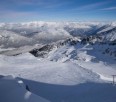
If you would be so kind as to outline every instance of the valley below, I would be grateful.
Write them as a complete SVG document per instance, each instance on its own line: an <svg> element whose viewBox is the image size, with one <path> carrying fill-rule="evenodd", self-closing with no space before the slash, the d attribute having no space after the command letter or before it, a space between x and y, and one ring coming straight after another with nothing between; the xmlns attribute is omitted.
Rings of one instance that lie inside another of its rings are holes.
<svg viewBox="0 0 116 102"><path fill-rule="evenodd" d="M87 23L71 22L62 23L54 22L29 22L31 23L4 24L6 23L0 25L0 102L116 102L116 78L115 76L113 80L113 75L116 76L116 23L112 23L86 22Z"/></svg>

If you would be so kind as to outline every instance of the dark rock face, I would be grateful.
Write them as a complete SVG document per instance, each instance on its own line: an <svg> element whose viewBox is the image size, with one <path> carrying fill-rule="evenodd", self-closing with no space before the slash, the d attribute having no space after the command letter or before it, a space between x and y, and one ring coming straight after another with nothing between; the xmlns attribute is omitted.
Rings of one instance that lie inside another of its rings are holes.
<svg viewBox="0 0 116 102"><path fill-rule="evenodd" d="M43 47L38 50L40 51L48 51L48 52L52 50L54 46L55 45L47 45L43 46Z"/></svg>
<svg viewBox="0 0 116 102"><path fill-rule="evenodd" d="M51 51L55 48L60 48L60 47L68 44L71 45L76 45L79 41L75 39L70 38L68 39L67 40L54 43L48 44L38 49L34 49L31 51L29 52L36 57L43 57L43 58Z"/></svg>
<svg viewBox="0 0 116 102"><path fill-rule="evenodd" d="M3 78L5 76L1 75L0 74L0 78Z"/></svg>
<svg viewBox="0 0 116 102"><path fill-rule="evenodd" d="M31 51L29 52L32 54L36 57L41 57L43 58L48 56L49 52L53 50L55 48L57 49L65 45L69 45L74 46L79 43L79 44L83 44L84 45L89 44L93 46L96 44L102 45L105 46L106 44L106 50L105 48L103 52L100 53L111 55L109 56L113 56L116 57L116 50L115 46L116 44L116 40L107 42L104 42L102 36L98 35L96 36L89 36L82 38L79 39L75 37L73 38L69 38L65 40L60 41L53 43L45 45L42 47L38 49L34 49Z"/></svg>
<svg viewBox="0 0 116 102"><path fill-rule="evenodd" d="M112 46L116 45L116 40L115 40L111 42L110 41L110 45L114 45Z"/></svg>
<svg viewBox="0 0 116 102"><path fill-rule="evenodd" d="M104 50L103 54L106 54L111 56L116 57L116 40L108 42L106 44L107 48Z"/></svg>
<svg viewBox="0 0 116 102"><path fill-rule="evenodd" d="M49 45L51 44L47 45L46 45L38 49L34 49L31 51L29 52L32 54L36 57L46 57L44 56L48 54L48 52L49 52L53 49L54 45Z"/></svg>
<svg viewBox="0 0 116 102"><path fill-rule="evenodd" d="M115 27L111 29L103 32L99 34L101 35L108 34L114 32L116 32L116 27Z"/></svg>
<svg viewBox="0 0 116 102"><path fill-rule="evenodd" d="M37 55L38 49L34 49L31 51L29 52L36 57L37 57Z"/></svg>

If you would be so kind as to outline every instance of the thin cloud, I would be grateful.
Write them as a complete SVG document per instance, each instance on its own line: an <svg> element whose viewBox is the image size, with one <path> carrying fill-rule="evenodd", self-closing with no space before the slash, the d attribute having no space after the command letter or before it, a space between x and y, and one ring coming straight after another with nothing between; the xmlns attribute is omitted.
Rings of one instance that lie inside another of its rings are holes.
<svg viewBox="0 0 116 102"><path fill-rule="evenodd" d="M104 11L111 10L116 10L116 7L107 7L109 8L104 8L100 10L106 10Z"/></svg>
<svg viewBox="0 0 116 102"><path fill-rule="evenodd" d="M6 1L10 3L6 3L5 1L0 1L0 8L13 8L14 5L14 7L18 6L19 7L26 6L30 7L28 6L32 7L36 7L49 8L55 8L70 4L70 1L66 1L56 0L8 0Z"/></svg>
<svg viewBox="0 0 116 102"><path fill-rule="evenodd" d="M0 16L1 14L0 18L12 18L18 16L16 17L28 16L32 16L32 15L36 17L37 15L38 17L39 10L36 9L40 8L44 8L46 9L50 8L48 9L56 8L66 5L70 4L70 1L65 2L63 1L64 2L59 2L59 0L17 0L19 1L13 0L6 0L12 3L8 4L7 2L7 5L4 1L0 1ZM27 6L33 8L32 10L20 10L19 7L22 8L20 7L25 7ZM53 2L48 2L51 1Z"/></svg>
<svg viewBox="0 0 116 102"><path fill-rule="evenodd" d="M109 3L110 2L96 2L98 3L87 4L89 5L84 5L80 7L72 9L73 10L83 10L90 9L99 8L97 7L102 6Z"/></svg>
<svg viewBox="0 0 116 102"><path fill-rule="evenodd" d="M0 18L14 18L27 17L31 16L31 15L35 16L39 16L39 14L35 12L21 12L9 10L4 10L6 11L0 11L0 16L1 14Z"/></svg>

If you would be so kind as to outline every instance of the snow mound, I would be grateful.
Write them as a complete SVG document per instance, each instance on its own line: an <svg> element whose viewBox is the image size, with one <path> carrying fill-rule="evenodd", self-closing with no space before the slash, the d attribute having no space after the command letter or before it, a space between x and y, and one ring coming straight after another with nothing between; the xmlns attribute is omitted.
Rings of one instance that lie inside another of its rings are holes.
<svg viewBox="0 0 116 102"><path fill-rule="evenodd" d="M0 102L50 102L46 100L47 99L41 98L42 97L36 95L25 89L25 85L24 87L23 83L24 85L23 81L19 80L18 80L12 76L8 76L0 78L0 93L1 91L0 96Z"/></svg>

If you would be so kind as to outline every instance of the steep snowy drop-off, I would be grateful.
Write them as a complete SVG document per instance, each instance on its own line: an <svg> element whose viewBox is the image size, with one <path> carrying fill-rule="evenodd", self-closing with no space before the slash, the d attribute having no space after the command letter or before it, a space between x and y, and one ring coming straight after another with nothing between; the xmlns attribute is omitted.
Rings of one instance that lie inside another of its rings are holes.
<svg viewBox="0 0 116 102"><path fill-rule="evenodd" d="M84 45L78 44L74 46L66 46L62 47L54 52L54 53L52 52L49 57L49 54L48 57L50 60L62 61L64 62L69 60L74 63L76 63L80 66L84 68L86 68L100 75L105 77L111 81L112 81L112 75L116 75L116 69L115 56L113 56L113 50L115 54L116 47L115 46L101 45L98 44L94 45ZM103 54L107 48L112 49L112 55L105 53L107 54Z"/></svg>
<svg viewBox="0 0 116 102"><path fill-rule="evenodd" d="M68 62L74 63L86 69L92 70L94 72L100 75L103 80L103 77L107 77L104 79L109 79L107 80L112 81L112 75L115 75L116 73L116 67L115 69L116 63L115 64L116 56L116 47L115 45L99 43L92 44L88 43L83 44L83 42L78 42L80 41L72 39L63 42L53 43L53 44L46 45L39 49L35 49L31 51L32 54L37 57L42 57L52 61L59 62L67 63Z"/></svg>

